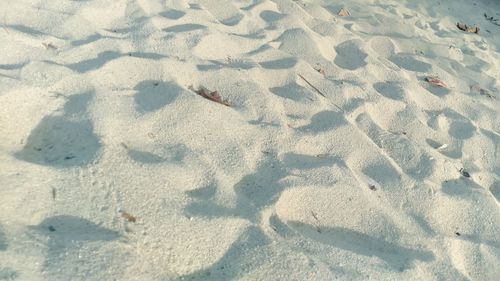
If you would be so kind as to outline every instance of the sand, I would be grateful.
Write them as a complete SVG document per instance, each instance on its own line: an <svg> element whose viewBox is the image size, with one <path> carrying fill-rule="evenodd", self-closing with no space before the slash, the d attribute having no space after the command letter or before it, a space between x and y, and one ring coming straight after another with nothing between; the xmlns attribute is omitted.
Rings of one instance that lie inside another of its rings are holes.
<svg viewBox="0 0 500 281"><path fill-rule="evenodd" d="M435 1L205 0L91 0L85 1L5 0L0 5L0 280L433 280L500 280L500 19L500 1ZM479 28L478 34L457 29L457 22ZM433 77L443 83L441 88L426 81ZM203 86L209 100L195 93ZM343 7L350 15L337 15Z"/></svg>

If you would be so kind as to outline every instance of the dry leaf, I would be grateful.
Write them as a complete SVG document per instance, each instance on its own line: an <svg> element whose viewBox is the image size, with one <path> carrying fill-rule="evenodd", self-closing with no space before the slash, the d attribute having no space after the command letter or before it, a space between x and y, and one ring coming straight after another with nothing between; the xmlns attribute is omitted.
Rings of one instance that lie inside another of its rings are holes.
<svg viewBox="0 0 500 281"><path fill-rule="evenodd" d="M317 71L324 76L326 75L326 73L324 69L323 68L319 68L315 70Z"/></svg>
<svg viewBox="0 0 500 281"><path fill-rule="evenodd" d="M137 219L132 215L124 211L121 211L121 216L127 220L129 222L133 222L135 223Z"/></svg>
<svg viewBox="0 0 500 281"><path fill-rule="evenodd" d="M218 92L219 91L211 91L203 87L201 87L197 90L195 90L196 93L205 98L218 103L228 106L230 106L230 105L225 99L224 101Z"/></svg>
<svg viewBox="0 0 500 281"><path fill-rule="evenodd" d="M350 14L348 10L344 8L341 8L339 12L338 11L338 15L342 17L346 16L350 16Z"/></svg>
<svg viewBox="0 0 500 281"><path fill-rule="evenodd" d="M479 33L479 29L478 27L470 26L465 25L467 24L457 23L457 26L460 30L465 31L470 33L474 33L478 34Z"/></svg>
<svg viewBox="0 0 500 281"><path fill-rule="evenodd" d="M426 77L425 80L426 81L430 84L440 87L447 88L447 85L437 77Z"/></svg>

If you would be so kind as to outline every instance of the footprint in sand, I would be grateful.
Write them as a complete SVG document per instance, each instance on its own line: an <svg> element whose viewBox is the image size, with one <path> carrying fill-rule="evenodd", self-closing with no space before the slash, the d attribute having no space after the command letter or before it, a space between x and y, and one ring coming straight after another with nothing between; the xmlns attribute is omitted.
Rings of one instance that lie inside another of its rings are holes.
<svg viewBox="0 0 500 281"><path fill-rule="evenodd" d="M70 96L64 107L64 113L61 115L45 116L41 121L31 132L24 147L21 151L15 153L16 158L25 161L37 164L63 168L66 167L81 166L92 163L96 157L101 145L98 137L93 132L93 127L91 122L86 115L86 109L93 95L91 92L82 94Z"/></svg>
<svg viewBox="0 0 500 281"><path fill-rule="evenodd" d="M5 251L7 248L7 241L5 233L3 232L3 228L1 224L0 227L0 251Z"/></svg>
<svg viewBox="0 0 500 281"><path fill-rule="evenodd" d="M152 112L158 110L171 103L175 101L175 99L184 91L178 85L172 82L155 81L151 80L146 80L141 82L134 87L134 90L137 91L134 97L136 110L141 113L147 113Z"/></svg>
<svg viewBox="0 0 500 281"><path fill-rule="evenodd" d="M403 100L405 96L405 91L403 87L397 82L378 82L373 85L373 86L376 91L382 95L390 99L397 100Z"/></svg>
<svg viewBox="0 0 500 281"><path fill-rule="evenodd" d="M198 2L200 2L201 6L207 10L221 23L228 26L235 26L243 19L244 15L240 13L238 8L234 6L234 1L224 0L213 1L209 0L202 0Z"/></svg>
<svg viewBox="0 0 500 281"><path fill-rule="evenodd" d="M182 18L186 13L182 11L174 9L171 9L160 13L159 15L167 18L172 20L176 20Z"/></svg>
<svg viewBox="0 0 500 281"><path fill-rule="evenodd" d="M389 60L401 68L411 71L418 72L430 72L432 68L432 65L430 64L417 59L412 55L399 53L400 54L396 54L389 57Z"/></svg>
<svg viewBox="0 0 500 281"><path fill-rule="evenodd" d="M289 227L306 238L320 243L334 250L367 257L376 257L382 262L398 270L402 271L413 266L414 261L428 262L434 259L433 253L424 249L408 246L401 246L399 239L402 234L400 230L373 200L368 199L361 189L348 186L334 186L329 188L313 187L301 187L285 190L276 204L277 218L274 218L276 226L276 220L283 221L282 228Z"/></svg>
<svg viewBox="0 0 500 281"><path fill-rule="evenodd" d="M44 276L49 280L104 280L119 279L126 272L127 260L127 254L113 242L120 238L120 234L115 231L107 229L83 218L65 215L61 215L46 218L39 225L31 227L34 235L43 237L47 244L47 252L43 266ZM107 264L107 269L103 271L93 269L101 264Z"/></svg>
<svg viewBox="0 0 500 281"><path fill-rule="evenodd" d="M359 40L350 40L342 43L336 46L335 48L337 55L334 60L335 64L340 67L346 69L351 70L355 70L364 66L368 63L365 60L367 56L366 52L362 50L362 42Z"/></svg>

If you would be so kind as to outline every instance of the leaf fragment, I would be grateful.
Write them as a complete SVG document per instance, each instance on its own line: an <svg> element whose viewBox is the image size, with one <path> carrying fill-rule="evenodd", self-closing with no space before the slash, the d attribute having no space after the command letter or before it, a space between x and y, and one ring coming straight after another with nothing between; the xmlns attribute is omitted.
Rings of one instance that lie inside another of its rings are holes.
<svg viewBox="0 0 500 281"><path fill-rule="evenodd" d="M122 217L128 221L129 222L133 222L134 224L137 220L136 217L124 211L120 211Z"/></svg>
<svg viewBox="0 0 500 281"><path fill-rule="evenodd" d="M445 88L448 88L446 84L441 80L438 77L434 76L429 76L425 78L425 81L432 85Z"/></svg>
<svg viewBox="0 0 500 281"><path fill-rule="evenodd" d="M347 16L351 16L350 15L349 11L345 8L341 8L338 13L339 16L343 17Z"/></svg>
<svg viewBox="0 0 500 281"><path fill-rule="evenodd" d="M193 90L194 92L203 97L210 100L226 106L230 106L230 104L225 100L221 97L217 90L213 91L211 91L205 88L206 87L201 87L197 90Z"/></svg>
<svg viewBox="0 0 500 281"><path fill-rule="evenodd" d="M468 26L465 24L461 23L457 23L457 28L463 31L467 31L466 32L478 34L480 29L478 27L472 26Z"/></svg>

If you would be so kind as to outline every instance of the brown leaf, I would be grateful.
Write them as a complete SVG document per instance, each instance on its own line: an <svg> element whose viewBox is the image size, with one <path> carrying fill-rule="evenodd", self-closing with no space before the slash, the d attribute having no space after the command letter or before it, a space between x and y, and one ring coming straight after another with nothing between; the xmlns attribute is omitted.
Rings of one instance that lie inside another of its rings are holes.
<svg viewBox="0 0 500 281"><path fill-rule="evenodd" d="M326 75L326 73L324 69L322 68L317 68L316 71L317 71L324 76Z"/></svg>
<svg viewBox="0 0 500 281"><path fill-rule="evenodd" d="M338 15L342 17L346 16L350 16L350 15L349 11L345 8L341 8L339 12L338 11Z"/></svg>
<svg viewBox="0 0 500 281"><path fill-rule="evenodd" d="M426 81L430 84L436 86L446 88L448 88L446 84L437 77L428 76L430 77L426 77L425 80Z"/></svg>
<svg viewBox="0 0 500 281"><path fill-rule="evenodd" d="M457 23L457 26L460 30L465 31L470 33L474 33L478 34L479 32L479 28L477 27L472 26L468 26L465 24L461 23Z"/></svg>
<svg viewBox="0 0 500 281"><path fill-rule="evenodd" d="M121 211L121 216L129 222L134 222L134 224L137 220L136 217L135 217L132 215L124 211Z"/></svg>
<svg viewBox="0 0 500 281"><path fill-rule="evenodd" d="M219 91L211 91L203 87L201 87L197 90L195 90L196 93L205 98L218 103L226 106L230 106L230 105L225 99L224 101L218 92Z"/></svg>

